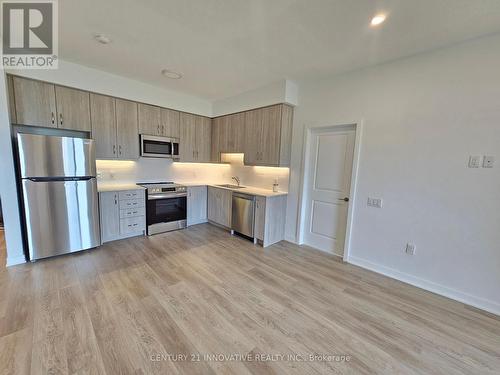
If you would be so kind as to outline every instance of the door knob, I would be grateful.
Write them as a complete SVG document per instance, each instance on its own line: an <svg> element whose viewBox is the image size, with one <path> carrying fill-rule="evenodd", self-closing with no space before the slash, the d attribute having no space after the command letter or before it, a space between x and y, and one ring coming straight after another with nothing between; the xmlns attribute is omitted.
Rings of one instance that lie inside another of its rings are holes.
<svg viewBox="0 0 500 375"><path fill-rule="evenodd" d="M349 202L349 198L347 197L343 198L338 198L338 200L345 201L345 202Z"/></svg>

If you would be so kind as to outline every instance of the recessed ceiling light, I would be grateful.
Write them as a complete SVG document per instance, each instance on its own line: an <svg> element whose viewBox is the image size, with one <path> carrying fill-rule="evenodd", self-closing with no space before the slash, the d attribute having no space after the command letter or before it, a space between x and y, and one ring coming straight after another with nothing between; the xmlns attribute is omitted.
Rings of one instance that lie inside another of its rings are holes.
<svg viewBox="0 0 500 375"><path fill-rule="evenodd" d="M163 69L161 72L162 75L168 78L173 79L178 79L182 78L182 74L168 69Z"/></svg>
<svg viewBox="0 0 500 375"><path fill-rule="evenodd" d="M378 14L374 16L371 21L371 26L377 26L383 23L386 19L386 15L384 14Z"/></svg>
<svg viewBox="0 0 500 375"><path fill-rule="evenodd" d="M112 41L109 37L104 34L98 33L99 34L94 34L94 39L98 42L105 45L111 43Z"/></svg>

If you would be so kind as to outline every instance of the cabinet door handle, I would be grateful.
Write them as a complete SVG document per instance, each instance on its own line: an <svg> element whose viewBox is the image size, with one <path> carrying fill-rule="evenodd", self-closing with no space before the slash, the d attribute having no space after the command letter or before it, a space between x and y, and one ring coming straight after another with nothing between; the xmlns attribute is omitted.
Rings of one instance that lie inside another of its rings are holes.
<svg viewBox="0 0 500 375"><path fill-rule="evenodd" d="M123 146L119 145L119 155L122 155L122 147Z"/></svg>
<svg viewBox="0 0 500 375"><path fill-rule="evenodd" d="M63 114L61 113L59 114L60 120L60 125L63 125Z"/></svg>
<svg viewBox="0 0 500 375"><path fill-rule="evenodd" d="M54 112L51 112L51 123L54 124L55 124L55 116Z"/></svg>
<svg viewBox="0 0 500 375"><path fill-rule="evenodd" d="M114 198L114 203L116 206L117 202L117 197L115 193Z"/></svg>
<svg viewBox="0 0 500 375"><path fill-rule="evenodd" d="M113 145L113 154L116 154L116 145Z"/></svg>

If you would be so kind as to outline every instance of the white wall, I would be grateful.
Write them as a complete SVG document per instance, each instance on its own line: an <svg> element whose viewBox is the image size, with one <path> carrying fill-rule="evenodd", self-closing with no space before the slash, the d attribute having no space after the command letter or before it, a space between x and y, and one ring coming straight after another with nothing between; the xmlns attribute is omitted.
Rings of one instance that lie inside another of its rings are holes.
<svg viewBox="0 0 500 375"><path fill-rule="evenodd" d="M363 121L364 126L358 183L358 199L355 208L350 261L500 314L500 37L498 35L330 79L298 82L300 89L300 105L296 108L293 138L293 148L287 230L287 238L295 239L304 126L314 127ZM466 165L470 154L496 156L497 162L493 169L467 169ZM383 198L383 209L367 208L366 203L367 196ZM416 256L405 255L404 249L407 242L416 243Z"/></svg>
<svg viewBox="0 0 500 375"><path fill-rule="evenodd" d="M294 106L298 104L298 88L296 84L289 80L282 80L253 90L242 93L238 95L223 99L214 101L213 106L213 117L215 117L238 112L266 106L281 103L287 103Z"/></svg>
<svg viewBox="0 0 500 375"><path fill-rule="evenodd" d="M6 243L8 251L7 261L7 265L12 265L22 263L25 261L23 250L22 237L15 178L10 128L10 123L8 113L8 107L5 75L3 70L0 70L0 176L0 198L2 202L2 207L4 223Z"/></svg>
<svg viewBox="0 0 500 375"><path fill-rule="evenodd" d="M8 72L13 74L55 83L81 89L146 103L165 107L211 117L212 113L212 102L194 96L172 91L155 86L74 63L60 60L58 70L13 70Z"/></svg>

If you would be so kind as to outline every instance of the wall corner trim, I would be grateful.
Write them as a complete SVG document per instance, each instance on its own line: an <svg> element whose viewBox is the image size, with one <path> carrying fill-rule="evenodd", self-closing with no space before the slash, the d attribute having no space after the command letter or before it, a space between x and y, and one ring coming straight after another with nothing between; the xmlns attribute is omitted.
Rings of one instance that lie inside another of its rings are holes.
<svg viewBox="0 0 500 375"><path fill-rule="evenodd" d="M478 297L465 293L459 291L428 280L423 279L410 274L405 273L361 258L350 256L346 261L349 263L360 267L386 276L431 292L477 308L488 312L500 316L500 303Z"/></svg>

